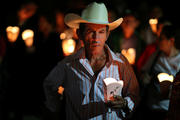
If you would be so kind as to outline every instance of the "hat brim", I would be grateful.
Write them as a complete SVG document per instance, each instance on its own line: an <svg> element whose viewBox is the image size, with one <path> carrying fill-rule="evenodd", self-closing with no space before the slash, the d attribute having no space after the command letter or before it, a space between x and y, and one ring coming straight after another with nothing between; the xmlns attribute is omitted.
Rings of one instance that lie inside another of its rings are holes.
<svg viewBox="0 0 180 120"><path fill-rule="evenodd" d="M123 19L124 18L120 18L115 21L111 23L108 23L104 24L106 23L91 22L87 21L83 19L78 15L73 13L70 13L66 15L64 19L65 24L69 26L71 28L79 29L77 28L79 28L79 24L82 23L86 23L101 24L108 25L109 26L109 30L112 30L116 28L122 23Z"/></svg>

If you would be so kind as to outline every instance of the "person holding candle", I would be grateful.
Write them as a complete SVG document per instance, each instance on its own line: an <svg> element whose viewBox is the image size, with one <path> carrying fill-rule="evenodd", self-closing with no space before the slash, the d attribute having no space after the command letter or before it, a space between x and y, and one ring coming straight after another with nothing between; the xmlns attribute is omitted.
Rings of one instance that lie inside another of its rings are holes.
<svg viewBox="0 0 180 120"><path fill-rule="evenodd" d="M97 120L106 119L115 119L120 120L126 117L135 110L137 104L139 99L139 88L137 80L133 70L131 66L128 62L126 58L121 54L115 54L105 43L109 35L109 32L119 26L123 20L122 17L111 23L108 22L108 14L107 9L104 3L99 3L93 2L86 7L83 11L81 16L71 13L67 14L65 17L65 22L69 27L77 29L78 38L84 42L84 47L80 48L76 53L67 57L63 60L59 62L46 78L44 82L44 87L46 98L46 106L53 112L55 112L59 101L58 97L59 93L65 96L66 119L70 120L91 119L99 119ZM106 102L105 101L103 80L110 77L119 81L122 80L124 85L122 89L121 95L114 96L114 100Z"/></svg>
<svg viewBox="0 0 180 120"><path fill-rule="evenodd" d="M141 70L148 60L151 55L158 49L158 41L159 43L158 37L159 37L162 30L164 26L169 25L171 25L171 22L164 17L162 17L158 19L157 27L156 29L156 33L154 33L154 37L155 41L150 44L148 44L145 48L145 49L141 54L136 63L136 66L137 74L141 74Z"/></svg>
<svg viewBox="0 0 180 120"><path fill-rule="evenodd" d="M178 49L176 48L175 43L175 36L176 30L174 26L172 25L167 25L163 27L163 28L158 39L159 39L158 48L149 58L145 65L143 66L142 71L143 76L141 76L141 79L145 87L144 91L146 103L148 110L146 111L148 115L151 114L151 117L147 118L149 119L147 120L152 119L164 120L166 117L169 105L169 99L171 88L171 84L168 83L170 82L162 82L158 81L157 77L159 73L167 73L167 74L175 76L176 74L180 69L180 53Z"/></svg>
<svg viewBox="0 0 180 120"><path fill-rule="evenodd" d="M145 44L141 37L139 33L138 26L139 28L140 21L138 20L138 16L134 13L131 10L127 9L124 15L124 19L122 23L121 27L119 27L115 30L113 31L109 37L110 41L109 42L110 47L116 52L120 52L127 58L129 62L133 67L134 69L134 66L137 61L137 60L142 52L144 48ZM128 52L131 51L133 52Z"/></svg>

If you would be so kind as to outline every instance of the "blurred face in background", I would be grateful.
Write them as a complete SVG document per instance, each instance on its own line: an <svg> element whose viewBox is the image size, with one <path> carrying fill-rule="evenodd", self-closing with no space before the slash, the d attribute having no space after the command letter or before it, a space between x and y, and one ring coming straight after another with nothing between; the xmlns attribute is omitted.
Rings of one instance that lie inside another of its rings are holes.
<svg viewBox="0 0 180 120"><path fill-rule="evenodd" d="M139 25L139 21L134 17L136 16L130 15L126 16L125 16L123 21L121 25L121 26L123 30L123 32L126 38L128 38L133 34L135 30L138 26Z"/></svg>
<svg viewBox="0 0 180 120"><path fill-rule="evenodd" d="M64 19L64 14L61 12L56 12L56 31L60 33L64 31L65 30Z"/></svg>
<svg viewBox="0 0 180 120"><path fill-rule="evenodd" d="M18 11L18 15L20 23L25 21L31 17L36 13L37 9L37 5L34 3L29 3L27 4L22 6L20 10Z"/></svg>
<svg viewBox="0 0 180 120"><path fill-rule="evenodd" d="M39 24L39 31L43 33L46 38L52 30L54 28L52 26L44 16L40 16L38 23L39 22L38 26Z"/></svg>
<svg viewBox="0 0 180 120"><path fill-rule="evenodd" d="M169 39L163 34L161 34L159 40L159 46L160 50L164 52L165 54L169 55L171 51L172 47L174 47L174 38L169 38Z"/></svg>

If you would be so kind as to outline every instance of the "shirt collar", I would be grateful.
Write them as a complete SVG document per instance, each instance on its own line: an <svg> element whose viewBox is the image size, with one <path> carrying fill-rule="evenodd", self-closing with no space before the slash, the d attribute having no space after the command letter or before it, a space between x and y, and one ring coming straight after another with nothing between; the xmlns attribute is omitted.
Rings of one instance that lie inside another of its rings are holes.
<svg viewBox="0 0 180 120"><path fill-rule="evenodd" d="M107 66L109 63L109 65L113 62L117 62L115 61L123 63L123 60L120 58L121 54L122 53L116 53L116 54L109 48L107 44L105 44L105 48L107 51L109 58L109 62L108 60ZM81 47L77 53L77 57L76 55L75 59L87 59L85 56L85 49L83 46L82 49Z"/></svg>
<svg viewBox="0 0 180 120"><path fill-rule="evenodd" d="M116 53L116 54L108 47L109 46L105 44L105 48L107 51L109 58L109 60L106 65L107 65L108 68L113 62L119 62L123 63L123 61L120 57L121 53Z"/></svg>

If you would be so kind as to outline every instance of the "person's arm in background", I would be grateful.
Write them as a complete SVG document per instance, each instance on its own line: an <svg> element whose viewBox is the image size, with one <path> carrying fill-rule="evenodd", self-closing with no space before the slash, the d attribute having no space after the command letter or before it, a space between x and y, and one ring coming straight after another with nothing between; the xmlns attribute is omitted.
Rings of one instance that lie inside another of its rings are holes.
<svg viewBox="0 0 180 120"><path fill-rule="evenodd" d="M61 95L59 93L59 87L62 86L63 88L63 83L65 79L65 63L64 65L61 61L50 73L46 78L44 81L44 89L46 101L45 102L46 107L51 111L54 112L58 109L58 105L61 99Z"/></svg>
<svg viewBox="0 0 180 120"><path fill-rule="evenodd" d="M180 113L179 115L180 111L180 102L179 104L180 96L180 71L176 74L173 84L171 94L169 107L167 120L179 120L180 118Z"/></svg>

